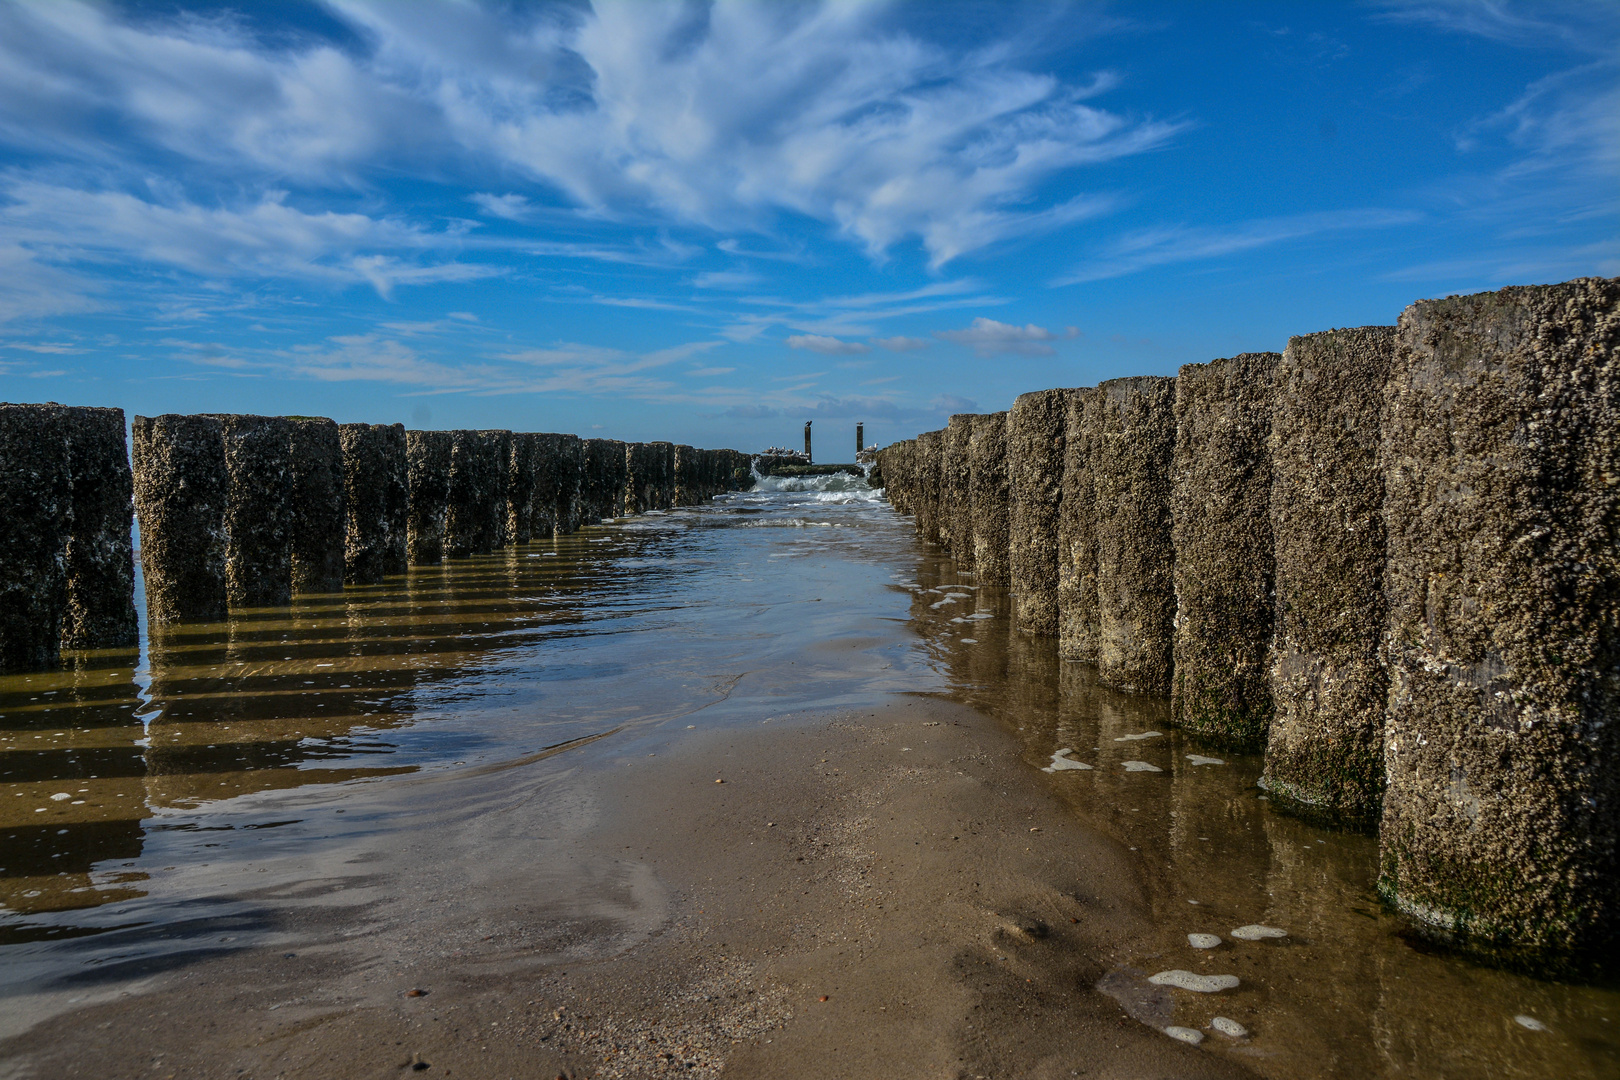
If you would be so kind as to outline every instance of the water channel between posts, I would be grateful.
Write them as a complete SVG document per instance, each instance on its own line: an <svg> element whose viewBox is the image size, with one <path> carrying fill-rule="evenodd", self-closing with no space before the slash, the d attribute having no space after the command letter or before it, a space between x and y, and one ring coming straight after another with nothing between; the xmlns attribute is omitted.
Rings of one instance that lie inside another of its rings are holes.
<svg viewBox="0 0 1620 1080"><path fill-rule="evenodd" d="M941 695L973 706L1017 733L1029 765L1086 824L1137 851L1158 930L1098 984L1143 1024L1205 1028L1212 1009L1242 1021L1251 1038L1203 1043L1266 1076L1609 1077L1620 1073L1620 993L1477 966L1416 939L1375 898L1376 840L1320 828L1274 811L1256 785L1263 760L1201 745L1168 725L1168 702L1098 688L1088 665L1059 662L1056 641L1014 632L1005 591L976 585L856 478L767 479L758 490L447 564L277 608L234 612L226 624L178 624L133 652L70 655L60 671L0 676L0 730L11 771L0 778L0 984L9 1016L0 1037L87 1000L126 971L158 971L227 950L299 940L281 909L376 887L356 853L464 822L475 806L420 813L404 785L515 764L563 770L697 728L747 727L803 711L863 707L894 694ZM1144 982L1156 970L1199 968L1208 954L1244 987L1218 1004ZM1287 938L1242 943L1229 932L1250 923L1286 929ZM1224 939L1210 954L1189 948L1188 933Z"/></svg>

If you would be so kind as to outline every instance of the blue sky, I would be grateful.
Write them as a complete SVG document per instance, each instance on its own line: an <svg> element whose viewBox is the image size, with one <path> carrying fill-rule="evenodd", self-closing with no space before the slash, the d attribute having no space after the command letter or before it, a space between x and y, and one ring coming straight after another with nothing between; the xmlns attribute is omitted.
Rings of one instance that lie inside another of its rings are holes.
<svg viewBox="0 0 1620 1080"><path fill-rule="evenodd" d="M938 426L950 412L1002 410L1023 390L1153 373L1242 351L1281 349L1290 334L1392 321L1413 299L1620 271L1620 3L1411 2L1262 4L770 3L201 3L92 4L0 1L0 399L117 405L129 411L304 413L423 427L502 427L752 448L794 441L804 419L816 419L820 447L847 442L858 419L877 443Z"/></svg>

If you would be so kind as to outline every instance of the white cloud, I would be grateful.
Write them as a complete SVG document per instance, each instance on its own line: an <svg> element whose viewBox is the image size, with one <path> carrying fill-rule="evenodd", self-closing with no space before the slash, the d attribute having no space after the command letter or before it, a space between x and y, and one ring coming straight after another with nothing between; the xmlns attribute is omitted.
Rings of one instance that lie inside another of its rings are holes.
<svg viewBox="0 0 1620 1080"><path fill-rule="evenodd" d="M459 246L458 235L431 232L397 220L354 213L308 213L287 204L285 192L273 192L241 207L205 206L182 199L169 202L149 201L123 191L78 189L14 177L0 186L9 203L0 207L0 229L39 258L122 264L133 260L166 265L206 277L288 277L344 285L365 282L386 298L396 285L475 280L496 273L495 268L446 260L443 255ZM420 261L423 255L438 256L434 261Z"/></svg>
<svg viewBox="0 0 1620 1080"><path fill-rule="evenodd" d="M919 350L926 348L931 344L927 339L911 337L901 335L885 338L872 338L873 344L894 352L901 353Z"/></svg>
<svg viewBox="0 0 1620 1080"><path fill-rule="evenodd" d="M934 267L1007 237L1054 228L1108 209L1107 198L1083 195L1053 206L1037 201L1046 183L1060 173L1160 147L1179 130L1177 124L1125 117L1087 103L1116 82L1103 74L1080 86L1022 68L1039 44L1014 37L971 50L947 49L900 31L892 5L880 2L688 5L605 2L588 9L332 0L328 8L359 40L340 46L305 34L262 35L238 17L134 16L114 7L60 0L0 7L0 137L15 145L99 165L140 156L206 165L239 183L363 186L370 174L517 176L597 217L759 232L784 213L818 219L878 258L904 239L920 239ZM518 191L471 196L486 214L521 222L538 212L531 195ZM123 146L104 137L110 125L126 133Z"/></svg>
<svg viewBox="0 0 1620 1080"><path fill-rule="evenodd" d="M1421 215L1411 211L1355 210L1300 215L1251 221L1226 228L1168 226L1137 231L1123 236L1052 283L1057 287L1127 275L1154 266L1214 258L1327 232L1392 227L1417 221Z"/></svg>
<svg viewBox="0 0 1620 1080"><path fill-rule="evenodd" d="M868 352L870 347L860 342L846 342L833 337L810 334L789 336L786 341L790 348L807 350L826 355L858 354Z"/></svg>
<svg viewBox="0 0 1620 1080"><path fill-rule="evenodd" d="M979 357L987 357L1007 353L1026 356L1052 355L1055 351L1050 342L1078 336L1078 331L1072 327L1059 334L1034 324L1019 326L980 317L974 319L969 327L961 330L936 332L936 337L972 348Z"/></svg>
<svg viewBox="0 0 1620 1080"><path fill-rule="evenodd" d="M734 290L750 288L760 284L764 279L758 274L746 271L717 271L700 273L693 278L692 283L694 287L702 289Z"/></svg>

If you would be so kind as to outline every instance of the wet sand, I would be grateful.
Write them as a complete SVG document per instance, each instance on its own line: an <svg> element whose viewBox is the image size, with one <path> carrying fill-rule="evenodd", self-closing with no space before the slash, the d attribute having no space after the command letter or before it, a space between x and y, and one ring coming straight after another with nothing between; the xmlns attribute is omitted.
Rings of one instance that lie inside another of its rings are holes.
<svg viewBox="0 0 1620 1080"><path fill-rule="evenodd" d="M1120 844L1084 828L1024 764L1012 737L977 711L923 696L858 714L777 717L753 730L681 731L611 748L612 738L528 766L437 778L410 794L423 813L459 822L411 833L391 852L355 852L324 877L301 871L296 852L235 869L284 879L263 897L297 947L270 945L150 973L119 972L142 990L54 1016L4 1045L11 1076L581 1077L730 1075L768 1077L1117 1077L1246 1075L1244 1070L1135 1022L1094 985L1151 919L1135 858ZM337 800L346 813L380 813L368 801L399 796L395 790Z"/></svg>

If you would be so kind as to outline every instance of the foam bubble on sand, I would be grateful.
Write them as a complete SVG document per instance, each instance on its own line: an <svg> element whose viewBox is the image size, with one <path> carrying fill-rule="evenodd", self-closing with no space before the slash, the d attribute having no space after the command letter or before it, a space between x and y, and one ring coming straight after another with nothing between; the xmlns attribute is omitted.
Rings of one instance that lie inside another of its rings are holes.
<svg viewBox="0 0 1620 1080"><path fill-rule="evenodd" d="M1195 754L1187 754L1186 756L1194 766L1207 765L1223 765L1227 763L1224 760L1212 757L1208 757Z"/></svg>
<svg viewBox="0 0 1620 1080"><path fill-rule="evenodd" d="M1092 765L1070 759L1064 756L1072 752L1072 748L1065 747L1053 752L1051 759L1051 764L1041 771L1051 773L1067 770L1092 770Z"/></svg>
<svg viewBox="0 0 1620 1080"><path fill-rule="evenodd" d="M1515 1022L1527 1029L1532 1031L1543 1032L1548 1030L1545 1024L1538 1020L1528 1015L1520 1014L1514 1017Z"/></svg>
<svg viewBox="0 0 1620 1080"><path fill-rule="evenodd" d="M51 801L61 801L70 800L72 797L70 793L60 792L50 796Z"/></svg>
<svg viewBox="0 0 1620 1080"><path fill-rule="evenodd" d="M1181 969L1173 969L1158 973L1149 977L1148 982L1155 985L1169 986L1201 993L1212 993L1235 988L1239 985L1240 979L1233 975L1201 975Z"/></svg>
<svg viewBox="0 0 1620 1080"><path fill-rule="evenodd" d="M1221 1016L1217 1016L1212 1019L1210 1026L1219 1033L1234 1038L1241 1038L1248 1035L1248 1030L1240 1023L1232 1019Z"/></svg>
<svg viewBox="0 0 1620 1080"><path fill-rule="evenodd" d="M1194 1045L1200 1044L1204 1037L1201 1032L1190 1028L1178 1026L1169 1026L1163 1029L1165 1034L1180 1041Z"/></svg>
<svg viewBox="0 0 1620 1080"><path fill-rule="evenodd" d="M1134 741L1144 740L1156 737L1162 737L1162 733L1155 731L1147 731L1147 732L1135 734L1129 734L1113 739L1117 742Z"/></svg>
<svg viewBox="0 0 1620 1080"><path fill-rule="evenodd" d="M1191 946L1200 949L1208 949L1213 948L1221 944L1221 938L1217 935L1205 933L1188 933L1188 939Z"/></svg>
<svg viewBox="0 0 1620 1080"><path fill-rule="evenodd" d="M968 644L977 644L979 640L972 638L960 638L961 643Z"/></svg>
<svg viewBox="0 0 1620 1080"><path fill-rule="evenodd" d="M1257 924L1251 924L1232 930L1230 936L1237 939L1247 941L1257 941L1265 939L1283 938L1288 936L1286 930Z"/></svg>
<svg viewBox="0 0 1620 1080"><path fill-rule="evenodd" d="M1158 773L1164 771L1159 767L1143 761L1130 760L1122 763L1125 770L1131 772L1151 772Z"/></svg>

